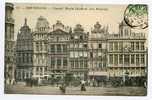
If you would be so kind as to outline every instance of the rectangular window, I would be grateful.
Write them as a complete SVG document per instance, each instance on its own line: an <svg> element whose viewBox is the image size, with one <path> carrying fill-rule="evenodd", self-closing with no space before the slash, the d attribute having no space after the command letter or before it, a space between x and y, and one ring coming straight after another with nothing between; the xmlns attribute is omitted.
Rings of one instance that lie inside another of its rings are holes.
<svg viewBox="0 0 152 100"><path fill-rule="evenodd" d="M131 64L134 64L135 62L135 55L131 55Z"/></svg>
<svg viewBox="0 0 152 100"><path fill-rule="evenodd" d="M83 60L81 60L80 63L80 68L83 68Z"/></svg>
<svg viewBox="0 0 152 100"><path fill-rule="evenodd" d="M125 65L129 65L129 55L124 55L124 63Z"/></svg>
<svg viewBox="0 0 152 100"><path fill-rule="evenodd" d="M55 53L55 45L51 45L51 53Z"/></svg>
<svg viewBox="0 0 152 100"><path fill-rule="evenodd" d="M63 66L67 66L68 64L67 58L63 58Z"/></svg>
<svg viewBox="0 0 152 100"><path fill-rule="evenodd" d="M134 50L134 42L131 42L131 50Z"/></svg>
<svg viewBox="0 0 152 100"><path fill-rule="evenodd" d="M55 58L53 57L51 57L51 67L54 68L55 66Z"/></svg>
<svg viewBox="0 0 152 100"><path fill-rule="evenodd" d="M123 42L119 42L119 50L123 50Z"/></svg>
<svg viewBox="0 0 152 100"><path fill-rule="evenodd" d="M39 51L39 45L40 44L36 43L36 51Z"/></svg>
<svg viewBox="0 0 152 100"><path fill-rule="evenodd" d="M67 45L63 44L63 52L67 52Z"/></svg>
<svg viewBox="0 0 152 100"><path fill-rule="evenodd" d="M86 48L87 48L87 44L84 44L83 47Z"/></svg>
<svg viewBox="0 0 152 100"><path fill-rule="evenodd" d="M90 57L93 58L93 52L90 52Z"/></svg>
<svg viewBox="0 0 152 100"><path fill-rule="evenodd" d="M57 61L57 66L61 66L61 58L58 58Z"/></svg>
<svg viewBox="0 0 152 100"><path fill-rule="evenodd" d="M71 64L71 68L74 68L74 61L72 59Z"/></svg>
<svg viewBox="0 0 152 100"><path fill-rule="evenodd" d="M118 42L114 42L114 50L118 50Z"/></svg>
<svg viewBox="0 0 152 100"><path fill-rule="evenodd" d="M111 42L110 41L109 46L110 51L113 51L113 42Z"/></svg>
<svg viewBox="0 0 152 100"><path fill-rule="evenodd" d="M113 64L113 55L111 53L109 56L109 63L112 64Z"/></svg>
<svg viewBox="0 0 152 100"><path fill-rule="evenodd" d="M143 53L141 56L141 64L145 64L145 57Z"/></svg>
<svg viewBox="0 0 152 100"><path fill-rule="evenodd" d="M84 68L87 68L87 64L88 64L86 59L84 62Z"/></svg>
<svg viewBox="0 0 152 100"><path fill-rule="evenodd" d="M114 64L117 65L118 63L118 55L114 55Z"/></svg>
<svg viewBox="0 0 152 100"><path fill-rule="evenodd" d="M141 42L141 50L144 50L145 46L144 48L144 42Z"/></svg>
<svg viewBox="0 0 152 100"><path fill-rule="evenodd" d="M136 57L136 65L139 65L139 54L137 54Z"/></svg>
<svg viewBox="0 0 152 100"><path fill-rule="evenodd" d="M57 44L57 52L60 53L61 51L61 44Z"/></svg>
<svg viewBox="0 0 152 100"><path fill-rule="evenodd" d="M123 55L121 55L123 54L119 55L119 64L123 64Z"/></svg>
<svg viewBox="0 0 152 100"><path fill-rule="evenodd" d="M79 68L79 64L78 60L75 60L75 68Z"/></svg>
<svg viewBox="0 0 152 100"><path fill-rule="evenodd" d="M98 44L98 48L102 48L102 44Z"/></svg>
<svg viewBox="0 0 152 100"><path fill-rule="evenodd" d="M136 42L136 50L139 50L139 42Z"/></svg>
<svg viewBox="0 0 152 100"><path fill-rule="evenodd" d="M44 43L44 50L47 51L47 43Z"/></svg>
<svg viewBox="0 0 152 100"><path fill-rule="evenodd" d="M42 43L41 41L40 46L40 51L42 51L43 50Z"/></svg>

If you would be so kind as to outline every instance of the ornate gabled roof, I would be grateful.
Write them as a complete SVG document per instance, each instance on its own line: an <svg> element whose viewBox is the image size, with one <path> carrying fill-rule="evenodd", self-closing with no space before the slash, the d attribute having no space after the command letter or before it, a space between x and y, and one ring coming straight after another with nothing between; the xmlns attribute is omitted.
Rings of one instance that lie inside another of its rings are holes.
<svg viewBox="0 0 152 100"><path fill-rule="evenodd" d="M32 35L31 30L27 24L27 18L25 18L24 25L21 27L19 32L17 36L17 40L21 40L21 41L25 39L27 39L31 40L32 39Z"/></svg>
<svg viewBox="0 0 152 100"><path fill-rule="evenodd" d="M101 27L103 26L97 21L95 25L94 26L93 31L92 29L92 33L102 33L106 32L106 31L105 27Z"/></svg>
<svg viewBox="0 0 152 100"><path fill-rule="evenodd" d="M94 26L95 29L100 29L101 28L101 24L97 21L95 25Z"/></svg>
<svg viewBox="0 0 152 100"><path fill-rule="evenodd" d="M64 28L64 26L61 21L57 20L56 24L53 25L53 30L59 29L63 30Z"/></svg>
<svg viewBox="0 0 152 100"><path fill-rule="evenodd" d="M65 31L62 33L66 32L64 33L70 33L71 29L69 26L65 26L60 20L56 20L58 21L54 24L53 23L53 27L51 29L52 32L55 32L59 30L61 31Z"/></svg>
<svg viewBox="0 0 152 100"><path fill-rule="evenodd" d="M20 28L20 32L29 33L31 32L31 30L27 24L27 18L25 18L24 25Z"/></svg>
<svg viewBox="0 0 152 100"><path fill-rule="evenodd" d="M81 24L77 24L74 29L74 32L83 32L84 30Z"/></svg>
<svg viewBox="0 0 152 100"><path fill-rule="evenodd" d="M40 16L37 20L36 26L36 30L38 30L42 28L50 29L49 28L49 23L46 18L45 18L42 16Z"/></svg>

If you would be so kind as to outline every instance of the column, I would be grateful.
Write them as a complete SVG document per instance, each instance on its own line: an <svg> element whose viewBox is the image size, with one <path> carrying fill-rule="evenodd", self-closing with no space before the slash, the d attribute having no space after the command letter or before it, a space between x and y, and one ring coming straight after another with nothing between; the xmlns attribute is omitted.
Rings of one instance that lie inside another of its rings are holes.
<svg viewBox="0 0 152 100"><path fill-rule="evenodd" d="M54 68L55 70L57 67L57 58L55 57L54 61L55 59L55 61L54 65L55 63Z"/></svg>
<svg viewBox="0 0 152 100"><path fill-rule="evenodd" d="M131 66L131 54L129 54L129 66Z"/></svg>
<svg viewBox="0 0 152 100"><path fill-rule="evenodd" d="M112 59L113 57L112 62L112 66L114 66L114 54L112 54Z"/></svg>
<svg viewBox="0 0 152 100"><path fill-rule="evenodd" d="M135 66L137 66L136 63L136 53L134 58L135 60Z"/></svg>
<svg viewBox="0 0 152 100"><path fill-rule="evenodd" d="M118 52L120 50L119 47L119 41L118 44ZM119 57L118 56L118 58L119 58Z"/></svg>
<svg viewBox="0 0 152 100"><path fill-rule="evenodd" d="M75 69L75 59L73 60L74 64L73 69Z"/></svg>
<svg viewBox="0 0 152 100"><path fill-rule="evenodd" d="M26 70L24 70L24 79L28 78L26 76Z"/></svg>
<svg viewBox="0 0 152 100"><path fill-rule="evenodd" d="M112 42L112 46L113 50L111 51L114 51L114 42Z"/></svg>
<svg viewBox="0 0 152 100"><path fill-rule="evenodd" d="M62 56L61 61L61 68L64 69L63 64L63 62L64 58ZM62 47L62 46L61 45L61 47ZM62 50L62 49L61 48L61 50Z"/></svg>
<svg viewBox="0 0 152 100"><path fill-rule="evenodd" d="M139 50L141 50L141 42L139 40Z"/></svg>
<svg viewBox="0 0 152 100"><path fill-rule="evenodd" d="M44 70L45 66L43 66L42 69L42 74L44 77Z"/></svg>
<svg viewBox="0 0 152 100"><path fill-rule="evenodd" d="M21 69L20 74L21 74L20 77L21 81L23 78L23 73Z"/></svg>
<svg viewBox="0 0 152 100"><path fill-rule="evenodd" d="M108 53L107 60L108 63L107 63L109 66L109 57L110 57Z"/></svg>
<svg viewBox="0 0 152 100"><path fill-rule="evenodd" d="M41 42L42 46L41 44L42 48L42 51L44 51L44 42Z"/></svg>
<svg viewBox="0 0 152 100"><path fill-rule="evenodd" d="M123 65L123 69L122 67L123 71L122 69L122 75L124 75L124 66L125 68L124 61L124 54L122 54L122 57L123 61L122 59Z"/></svg>
<svg viewBox="0 0 152 100"><path fill-rule="evenodd" d="M147 67L145 68L149 67L147 65L147 59L148 61L147 56L148 55L144 54L144 58L145 62L144 60L145 63L143 64Z"/></svg>
<svg viewBox="0 0 152 100"><path fill-rule="evenodd" d="M28 77L29 78L31 78L30 74L31 72L29 68Z"/></svg>
<svg viewBox="0 0 152 100"><path fill-rule="evenodd" d="M139 54L139 67L141 67L141 54Z"/></svg>
<svg viewBox="0 0 152 100"><path fill-rule="evenodd" d="M134 49L136 52L136 42L132 42L134 43Z"/></svg>
<svg viewBox="0 0 152 100"><path fill-rule="evenodd" d="M63 53L63 44L61 44L61 53Z"/></svg>
<svg viewBox="0 0 152 100"><path fill-rule="evenodd" d="M54 53L58 52L57 51L57 45L55 43L54 46L55 52Z"/></svg>
<svg viewBox="0 0 152 100"><path fill-rule="evenodd" d="M119 65L119 55L121 54L118 54L118 67Z"/></svg>

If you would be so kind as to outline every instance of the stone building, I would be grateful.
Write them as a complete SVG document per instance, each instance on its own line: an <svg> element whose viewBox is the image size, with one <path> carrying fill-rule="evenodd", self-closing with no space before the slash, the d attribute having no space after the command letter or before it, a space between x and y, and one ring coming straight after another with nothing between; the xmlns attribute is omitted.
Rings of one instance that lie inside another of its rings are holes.
<svg viewBox="0 0 152 100"><path fill-rule="evenodd" d="M25 17L25 21L23 26L21 27L19 32L17 36L16 49L16 79L17 81L21 80L19 81L24 81L24 80L32 77L33 60L33 42L32 33L30 28L27 24L27 20Z"/></svg>
<svg viewBox="0 0 152 100"><path fill-rule="evenodd" d="M148 58L147 60L146 37L144 33L137 33L133 32L129 26L123 21L119 24L119 34L110 34L108 31L108 26L104 26L97 22L91 30L91 32L85 32L83 27L78 23L73 29L69 26L65 26L61 21L58 21L50 27L48 22L46 18L41 16L37 19L36 28L32 33L27 24L27 20L25 18L25 23L23 27L21 27L20 32L17 38L17 77L21 80L28 78L36 78L40 80L42 79L50 81L53 78L58 80L62 80L68 73L72 74L72 77L79 77L79 79L89 80L95 82L99 85L104 82L108 79L115 78L121 78L121 80L125 81L127 77L134 78L132 79L137 79L146 77L147 64Z"/></svg>
<svg viewBox="0 0 152 100"><path fill-rule="evenodd" d="M31 77L40 79L45 78L47 78L48 73L47 72L48 66L47 66L48 50L47 51L48 40L47 42L48 37L49 29L50 31L49 23L46 18L45 18L42 16L40 16L37 20L35 31L31 34L33 34L33 71L32 69L33 76Z"/></svg>
<svg viewBox="0 0 152 100"><path fill-rule="evenodd" d="M90 77L91 81L92 79L98 82L105 79L107 76L107 61L106 57L107 53L107 40L108 32L108 28L107 26L103 26L98 22L96 22L96 23L91 31L91 34L89 36L89 52L88 50L89 55L88 60L89 58L89 72L88 76Z"/></svg>
<svg viewBox="0 0 152 100"><path fill-rule="evenodd" d="M5 12L6 10L5 15L5 66L4 68L5 84L13 84L15 79L14 75L15 73L15 56L14 52L15 48L14 33L14 24L13 13L14 5L10 3L6 3L5 8Z"/></svg>
<svg viewBox="0 0 152 100"><path fill-rule="evenodd" d="M117 34L110 34L108 37L108 56L107 54L108 61L107 59L108 63L107 66L110 78L111 77L119 77L123 78L123 81L127 80L125 78L126 76L130 78L135 78L144 77L146 76L147 64L147 56L146 41L146 37L144 33L138 33L132 32L131 28L124 22L126 21L122 21L119 25L119 33Z"/></svg>
<svg viewBox="0 0 152 100"><path fill-rule="evenodd" d="M55 25L54 23L53 25L50 32L49 31L48 38L48 68L50 76L50 77L54 77L59 79L63 78L68 71L70 66L69 65L69 53L68 49L69 47L70 31L70 27L63 25L61 21L58 20Z"/></svg>
<svg viewBox="0 0 152 100"><path fill-rule="evenodd" d="M73 31L70 35L70 44L69 51L70 55L69 59L70 65L69 63L70 68L70 72L72 73L74 77L79 77L81 79L85 79L85 80L87 79L88 69L88 38L89 34L85 32L84 31L83 27L79 24L77 24L73 30Z"/></svg>

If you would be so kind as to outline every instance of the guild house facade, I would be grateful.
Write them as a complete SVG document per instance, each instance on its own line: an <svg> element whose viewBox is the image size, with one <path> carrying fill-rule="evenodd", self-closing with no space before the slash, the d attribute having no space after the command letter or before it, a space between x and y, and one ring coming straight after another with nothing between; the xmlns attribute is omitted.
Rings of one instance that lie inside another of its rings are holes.
<svg viewBox="0 0 152 100"><path fill-rule="evenodd" d="M121 77L125 81L126 76L133 78L142 77L146 77L147 69L147 54L146 41L146 37L144 33L136 33L132 32L131 28L123 21L119 24L119 33L115 34L110 34L108 31L108 26L102 24L98 22L94 24L92 29L90 29L90 32L85 31L85 28L81 24L77 24L72 28L63 24L60 20L51 26L45 17L41 16L37 20L36 27L33 32L28 26L27 23L27 19L25 19L24 25L21 29L17 37L17 46L16 50L17 58L17 72L16 76L17 80L24 80L28 78L36 78L41 80L47 80L52 77L60 77L61 80L67 73L71 73L73 77L79 77L80 79L87 80L101 81L115 77ZM24 59L25 63L21 63Z"/></svg>

